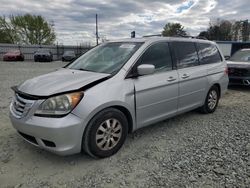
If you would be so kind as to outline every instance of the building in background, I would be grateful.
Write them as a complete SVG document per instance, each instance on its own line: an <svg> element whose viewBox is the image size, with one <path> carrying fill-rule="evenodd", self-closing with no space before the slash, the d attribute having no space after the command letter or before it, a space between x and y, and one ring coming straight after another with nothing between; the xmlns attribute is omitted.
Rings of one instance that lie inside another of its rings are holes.
<svg viewBox="0 0 250 188"><path fill-rule="evenodd" d="M232 56L235 52L241 49L248 48L250 48L250 41L245 42L231 41L216 41L216 42L221 50L224 56L225 57L227 58Z"/></svg>

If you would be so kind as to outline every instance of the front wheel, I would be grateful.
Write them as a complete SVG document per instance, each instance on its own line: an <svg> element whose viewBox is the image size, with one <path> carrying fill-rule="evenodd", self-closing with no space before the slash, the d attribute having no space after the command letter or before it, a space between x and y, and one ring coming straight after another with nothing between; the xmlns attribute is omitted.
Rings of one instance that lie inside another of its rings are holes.
<svg viewBox="0 0 250 188"><path fill-rule="evenodd" d="M200 109L201 112L206 114L209 113L213 113L216 109L217 108L220 96L219 94L219 90L217 86L212 86L208 92L206 99L204 104Z"/></svg>
<svg viewBox="0 0 250 188"><path fill-rule="evenodd" d="M89 123L83 136L83 144L82 142L83 150L86 151L90 156L101 158L108 157L114 154L121 148L124 143L128 133L128 122L126 116L120 111L113 108L109 108L102 111L95 116Z"/></svg>

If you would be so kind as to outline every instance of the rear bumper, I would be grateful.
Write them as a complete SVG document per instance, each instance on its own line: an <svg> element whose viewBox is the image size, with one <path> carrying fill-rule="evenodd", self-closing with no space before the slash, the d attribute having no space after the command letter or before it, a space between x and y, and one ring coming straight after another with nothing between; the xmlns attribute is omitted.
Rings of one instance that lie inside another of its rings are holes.
<svg viewBox="0 0 250 188"><path fill-rule="evenodd" d="M13 126L26 141L36 146L54 153L60 155L68 155L78 153L81 151L81 147L83 131L83 124L81 119L74 115L70 114L65 117L61 118L50 118L38 117L34 116L26 120L15 118L10 112L10 118Z"/></svg>

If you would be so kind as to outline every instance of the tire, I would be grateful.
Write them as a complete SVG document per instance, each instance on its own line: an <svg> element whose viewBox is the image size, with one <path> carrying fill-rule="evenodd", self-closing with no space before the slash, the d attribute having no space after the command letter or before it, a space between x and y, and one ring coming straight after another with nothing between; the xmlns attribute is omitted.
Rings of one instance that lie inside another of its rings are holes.
<svg viewBox="0 0 250 188"><path fill-rule="evenodd" d="M218 105L218 104L220 97L219 88L216 86L212 86L208 92L204 105L200 108L200 112L205 114L212 113L215 111Z"/></svg>
<svg viewBox="0 0 250 188"><path fill-rule="evenodd" d="M117 152L118 152L124 143L128 133L128 122L126 116L120 111L114 108L108 108L95 115L89 123L83 135L82 144L82 148L86 153L95 158L103 158L111 156Z"/></svg>

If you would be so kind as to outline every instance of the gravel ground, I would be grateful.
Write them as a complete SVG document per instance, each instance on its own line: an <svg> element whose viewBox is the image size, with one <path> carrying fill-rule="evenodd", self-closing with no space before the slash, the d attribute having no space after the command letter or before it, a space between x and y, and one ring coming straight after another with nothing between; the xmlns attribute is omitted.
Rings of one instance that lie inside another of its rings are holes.
<svg viewBox="0 0 250 188"><path fill-rule="evenodd" d="M13 187L17 188L24 187L118 187L202 187L206 188L221 187L250 187L250 88L231 88L221 100L217 110L214 114L203 115L193 111L137 131L129 136L123 148L115 155L109 158L98 160L93 159L83 154L66 157L60 157L32 146L21 139L11 125L8 116L8 107L12 94L10 87L18 84L27 79L54 70L64 64L60 62L48 63L8 62L0 62L0 167L0 187Z"/></svg>

